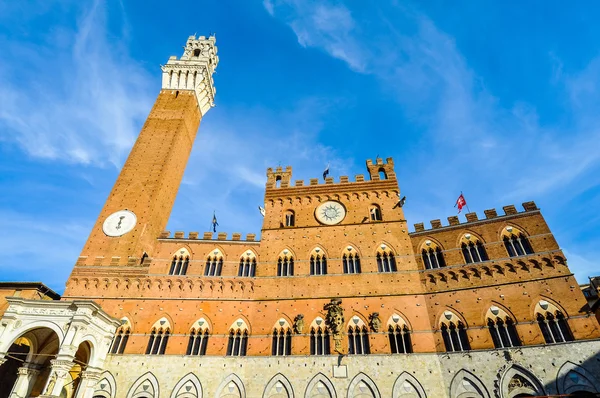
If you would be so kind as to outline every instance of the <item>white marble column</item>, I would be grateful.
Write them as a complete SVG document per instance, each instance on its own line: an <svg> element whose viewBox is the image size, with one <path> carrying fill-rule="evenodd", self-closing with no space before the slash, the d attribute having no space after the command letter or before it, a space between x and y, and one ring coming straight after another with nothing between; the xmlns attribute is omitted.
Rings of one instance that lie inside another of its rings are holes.
<svg viewBox="0 0 600 398"><path fill-rule="evenodd" d="M25 363L22 367L18 368L18 377L14 385L9 398L22 398L29 397L30 392L34 385L40 372L34 365Z"/></svg>
<svg viewBox="0 0 600 398"><path fill-rule="evenodd" d="M94 393L94 388L100 379L100 376L103 370L95 368L89 367L88 366L87 370L81 372L81 381L77 391L74 398L92 398Z"/></svg>
<svg viewBox="0 0 600 398"><path fill-rule="evenodd" d="M50 361L51 363L51 370L42 395L40 395L40 398L45 397L58 397L61 393L64 386L67 382L67 377L68 373L75 364L70 360L59 360L55 359Z"/></svg>

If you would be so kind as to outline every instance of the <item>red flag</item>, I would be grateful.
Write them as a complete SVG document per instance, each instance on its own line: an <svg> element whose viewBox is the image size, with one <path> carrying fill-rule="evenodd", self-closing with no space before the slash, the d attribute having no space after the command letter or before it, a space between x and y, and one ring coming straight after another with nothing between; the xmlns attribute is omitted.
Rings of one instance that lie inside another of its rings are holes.
<svg viewBox="0 0 600 398"><path fill-rule="evenodd" d="M467 203L462 193L461 193L456 202L455 207L458 207L458 213L460 214L461 211L463 207L465 207Z"/></svg>

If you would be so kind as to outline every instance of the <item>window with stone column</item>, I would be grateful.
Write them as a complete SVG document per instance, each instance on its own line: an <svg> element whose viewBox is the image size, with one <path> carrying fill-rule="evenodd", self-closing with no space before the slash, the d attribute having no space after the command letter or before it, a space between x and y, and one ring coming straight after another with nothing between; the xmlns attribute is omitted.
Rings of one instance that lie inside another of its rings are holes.
<svg viewBox="0 0 600 398"><path fill-rule="evenodd" d="M511 317L503 310L496 306L491 306L486 315L488 328L494 344L495 348L503 348L521 346L520 340L515 327L515 323Z"/></svg>
<svg viewBox="0 0 600 398"><path fill-rule="evenodd" d="M277 276L294 276L294 258L292 254L288 249L284 249L280 254L277 261Z"/></svg>
<svg viewBox="0 0 600 398"><path fill-rule="evenodd" d="M126 317L120 320L122 324L116 331L109 352L112 354L123 354L129 339L131 332L131 326L130 322Z"/></svg>
<svg viewBox="0 0 600 398"><path fill-rule="evenodd" d="M330 355L330 336L328 328L326 326L324 319L320 317L316 317L313 321L310 326L310 355Z"/></svg>
<svg viewBox="0 0 600 398"><path fill-rule="evenodd" d="M393 314L388 321L388 335L390 346L391 354L406 353L413 353L411 338L410 328L404 319L399 314Z"/></svg>
<svg viewBox="0 0 600 398"><path fill-rule="evenodd" d="M421 247L422 260L426 269L434 269L441 268L446 266L443 254L442 248L435 242L427 238Z"/></svg>
<svg viewBox="0 0 600 398"><path fill-rule="evenodd" d="M390 272L396 272L397 270L395 257L390 247L385 244L381 244L378 248L376 254L376 259L379 272L389 273Z"/></svg>
<svg viewBox="0 0 600 398"><path fill-rule="evenodd" d="M310 255L309 264L310 262L310 275L327 275L327 259L325 254L321 248L317 247L317 248L313 249Z"/></svg>
<svg viewBox="0 0 600 398"><path fill-rule="evenodd" d="M247 348L249 332L248 327L245 321L240 318L234 322L230 328L227 349L226 356L246 356L247 352Z"/></svg>
<svg viewBox="0 0 600 398"><path fill-rule="evenodd" d="M188 250L184 248L180 248L172 257L171 266L170 265L169 275L186 275L188 269L190 258Z"/></svg>
<svg viewBox="0 0 600 398"><path fill-rule="evenodd" d="M252 250L247 250L240 258L240 262L238 272L238 276L245 277L253 277L255 276L257 260L256 261L256 256Z"/></svg>
<svg viewBox="0 0 600 398"><path fill-rule="evenodd" d="M200 355L205 355L209 338L210 332L208 322L204 318L200 318L199 320L195 322L190 330L190 332L186 354L195 356Z"/></svg>
<svg viewBox="0 0 600 398"><path fill-rule="evenodd" d="M351 355L357 355L370 354L369 331L364 321L357 316L353 316L348 324L348 353Z"/></svg>
<svg viewBox="0 0 600 398"><path fill-rule="evenodd" d="M282 356L291 355L292 335L292 330L287 320L282 318L277 321L273 328L272 341L272 350L271 354L274 356Z"/></svg>
<svg viewBox="0 0 600 398"><path fill-rule="evenodd" d="M445 347L447 352L457 352L470 350L470 345L469 343L465 325L452 311L445 311L440 322L440 329Z"/></svg>
<svg viewBox="0 0 600 398"><path fill-rule="evenodd" d="M222 252L218 249L214 249L208 256L206 262L204 276L220 276L222 271L223 263L223 256Z"/></svg>
<svg viewBox="0 0 600 398"><path fill-rule="evenodd" d="M146 351L146 355L164 355L165 353L169 338L171 334L171 327L169 322L166 318L162 318L155 323L152 327Z"/></svg>
<svg viewBox="0 0 600 398"><path fill-rule="evenodd" d="M511 226L507 226L507 227L503 229L502 235L502 239L508 254L510 257L514 257L526 255L534 253L532 248L527 238L524 233L515 227Z"/></svg>
<svg viewBox="0 0 600 398"><path fill-rule="evenodd" d="M354 247L348 245L342 254L343 274L357 274L361 273L361 267L360 258L358 253Z"/></svg>
<svg viewBox="0 0 600 398"><path fill-rule="evenodd" d="M461 250L466 264L475 263L486 261L489 259L484 244L481 239L469 233L465 233L461 238L460 243Z"/></svg>
<svg viewBox="0 0 600 398"><path fill-rule="evenodd" d="M545 300L540 300L536 306L535 310L536 318L538 324L546 343L549 344L560 343L574 340L566 319L563 312L554 305Z"/></svg>

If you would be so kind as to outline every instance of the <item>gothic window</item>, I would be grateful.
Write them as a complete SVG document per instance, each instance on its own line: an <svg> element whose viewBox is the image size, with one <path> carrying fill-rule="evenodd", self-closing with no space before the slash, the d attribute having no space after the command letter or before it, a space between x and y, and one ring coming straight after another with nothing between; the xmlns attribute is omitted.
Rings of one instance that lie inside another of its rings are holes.
<svg viewBox="0 0 600 398"><path fill-rule="evenodd" d="M219 249L215 249L207 258L206 262L205 271L205 276L220 276L222 271L223 261L223 257L221 252Z"/></svg>
<svg viewBox="0 0 600 398"><path fill-rule="evenodd" d="M173 255L173 256L169 272L169 275L186 275L189 264L189 260L190 256L188 250L183 248Z"/></svg>
<svg viewBox="0 0 600 398"><path fill-rule="evenodd" d="M391 250L383 243L378 250L376 256L377 263L379 272L397 272L395 257Z"/></svg>
<svg viewBox="0 0 600 398"><path fill-rule="evenodd" d="M284 216L285 218L284 223L285 227L291 227L295 226L295 215L294 211L290 210L289 210L287 211L286 211Z"/></svg>
<svg viewBox="0 0 600 398"><path fill-rule="evenodd" d="M256 257L253 252L249 250L240 258L239 270L238 271L238 276L251 277L255 277L256 267Z"/></svg>
<svg viewBox="0 0 600 398"><path fill-rule="evenodd" d="M387 179L387 175L384 168L380 168L378 171L378 172L380 179L381 180L385 180Z"/></svg>
<svg viewBox="0 0 600 398"><path fill-rule="evenodd" d="M344 274L356 274L361 273L361 268L359 255L356 251L352 246L348 246L342 256L343 270Z"/></svg>
<svg viewBox="0 0 600 398"><path fill-rule="evenodd" d="M242 319L238 319L232 326L230 330L226 355L229 356L246 356L248 339L248 329L245 323Z"/></svg>
<svg viewBox="0 0 600 398"><path fill-rule="evenodd" d="M403 353L413 353L410 330L404 320L399 315L393 314L388 322L388 334L391 352L392 354Z"/></svg>
<svg viewBox="0 0 600 398"><path fill-rule="evenodd" d="M208 341L209 337L209 331L208 324L204 318L202 318L197 322L196 322L190 331L189 339L187 348L186 355L205 355Z"/></svg>
<svg viewBox="0 0 600 398"><path fill-rule="evenodd" d="M503 230L502 237L505 247L510 257L522 256L524 255L533 254L533 250L526 236L522 232L511 226L508 226Z"/></svg>
<svg viewBox="0 0 600 398"><path fill-rule="evenodd" d="M166 318L162 318L154 324L152 328L146 351L146 355L164 355L166 348L170 335L170 326L168 321Z"/></svg>
<svg viewBox="0 0 600 398"><path fill-rule="evenodd" d="M320 248L315 248L312 252L310 258L310 275L327 275L327 262L325 254Z"/></svg>
<svg viewBox="0 0 600 398"><path fill-rule="evenodd" d="M127 344L129 337L131 333L131 326L128 320L125 317L122 324L116 331L115 337L113 339L111 347L109 352L112 354L123 354Z"/></svg>
<svg viewBox="0 0 600 398"><path fill-rule="evenodd" d="M424 263L425 269L434 269L441 268L446 266L442 250L436 243L430 240L426 240L422 247L422 258Z"/></svg>
<svg viewBox="0 0 600 398"><path fill-rule="evenodd" d="M317 317L311 325L310 338L310 355L330 355L330 337L328 328L326 327L323 318Z"/></svg>
<svg viewBox="0 0 600 398"><path fill-rule="evenodd" d="M454 352L470 350L470 347L464 324L450 311L443 312L444 313L440 328L445 347L447 352Z"/></svg>
<svg viewBox="0 0 600 398"><path fill-rule="evenodd" d="M565 342L574 340L566 320L562 312L553 305L542 299L536 306L536 319L546 343L549 344Z"/></svg>
<svg viewBox="0 0 600 398"><path fill-rule="evenodd" d="M487 323L495 348L503 348L520 346L521 344L512 318L499 308L493 305L488 311L487 316Z"/></svg>
<svg viewBox="0 0 600 398"><path fill-rule="evenodd" d="M272 341L272 356L280 356L291 355L292 332L289 323L283 318L278 321L273 330Z"/></svg>
<svg viewBox="0 0 600 398"><path fill-rule="evenodd" d="M379 206L375 204L374 204L369 207L370 216L370 220L373 221L382 221L382 215L381 210Z"/></svg>
<svg viewBox="0 0 600 398"><path fill-rule="evenodd" d="M362 320L358 316L354 316L351 320L348 327L348 342L349 346L348 351L350 355L356 354L357 355L366 354L370 354L369 336L369 332L367 327Z"/></svg>
<svg viewBox="0 0 600 398"><path fill-rule="evenodd" d="M294 261L293 257L287 249L282 251L282 252L279 256L277 264L277 276L294 276Z"/></svg>
<svg viewBox="0 0 600 398"><path fill-rule="evenodd" d="M474 237L470 234L465 234L461 240L461 248L466 264L475 263L489 260L487 253L483 244L478 238Z"/></svg>

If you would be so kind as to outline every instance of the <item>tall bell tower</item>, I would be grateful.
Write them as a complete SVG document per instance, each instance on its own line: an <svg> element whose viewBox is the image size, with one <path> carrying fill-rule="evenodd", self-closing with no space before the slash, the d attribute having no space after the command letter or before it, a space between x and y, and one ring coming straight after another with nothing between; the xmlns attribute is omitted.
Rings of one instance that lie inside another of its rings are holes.
<svg viewBox="0 0 600 398"><path fill-rule="evenodd" d="M157 237L166 227L202 117L214 104L215 89L212 76L218 64L216 37L189 36L182 57L172 56L162 68L162 89L101 212L83 249L77 265L123 265L139 259L145 255L152 256Z"/></svg>

